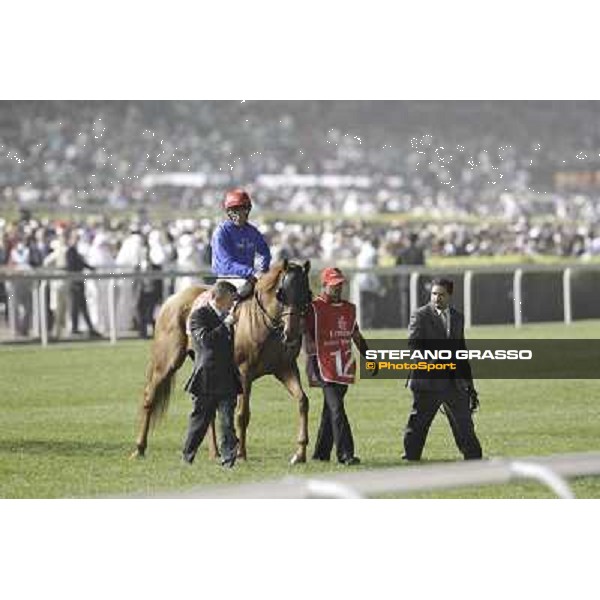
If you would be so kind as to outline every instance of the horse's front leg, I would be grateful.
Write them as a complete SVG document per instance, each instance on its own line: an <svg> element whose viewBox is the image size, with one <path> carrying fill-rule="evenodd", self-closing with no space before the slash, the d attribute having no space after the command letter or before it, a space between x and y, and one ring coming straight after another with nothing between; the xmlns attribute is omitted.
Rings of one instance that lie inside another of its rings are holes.
<svg viewBox="0 0 600 600"><path fill-rule="evenodd" d="M286 388L292 397L297 400L299 413L299 427L297 441L297 448L295 453L290 460L291 465L306 462L306 449L309 441L308 430L308 422L309 400L301 386L300 377L297 366L295 363L291 369L275 375Z"/></svg>

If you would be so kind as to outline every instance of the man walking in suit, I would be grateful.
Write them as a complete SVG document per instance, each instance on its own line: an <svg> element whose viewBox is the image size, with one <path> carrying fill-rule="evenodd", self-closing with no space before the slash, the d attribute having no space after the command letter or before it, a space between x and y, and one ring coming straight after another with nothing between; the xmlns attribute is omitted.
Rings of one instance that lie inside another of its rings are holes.
<svg viewBox="0 0 600 600"><path fill-rule="evenodd" d="M234 343L232 326L234 318L230 311L237 297L235 286L225 281L218 281L211 290L209 303L199 308L192 313L190 320L190 334L195 355L193 371L184 389L192 394L193 410L190 416L187 436L183 450L183 461L191 464L211 422L218 409L220 424L220 444L221 464L226 467L233 467L236 458L237 442L234 426L234 410L236 398L241 391L240 375L234 360Z"/></svg>
<svg viewBox="0 0 600 600"><path fill-rule="evenodd" d="M85 280L72 280L70 283L70 295L71 311L72 333L78 335L79 315L82 314L88 328L88 335L92 338L101 338L100 334L94 327L89 315L85 291ZM79 233L75 230L70 233L70 242L66 252L66 268L67 272L80 273L85 269L95 271L94 267L88 264L80 253L77 247L79 240Z"/></svg>
<svg viewBox="0 0 600 600"><path fill-rule="evenodd" d="M413 395L413 404L404 435L405 460L420 460L430 426L439 408L443 405L457 445L465 459L481 459L482 449L474 429L472 412L479 406L468 361L458 361L458 371L452 371L450 377L444 372L412 372L407 384ZM417 309L411 316L409 327L409 348L418 349L437 347L441 349L449 347L456 349L466 349L464 334L464 316L449 304L453 289L453 281L443 278L437 278L432 281L430 303Z"/></svg>

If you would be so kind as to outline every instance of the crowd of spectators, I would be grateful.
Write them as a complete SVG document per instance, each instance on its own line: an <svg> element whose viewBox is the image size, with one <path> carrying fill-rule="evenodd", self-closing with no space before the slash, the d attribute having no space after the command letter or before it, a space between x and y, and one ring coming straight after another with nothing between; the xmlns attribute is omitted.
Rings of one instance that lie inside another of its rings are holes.
<svg viewBox="0 0 600 600"><path fill-rule="evenodd" d="M310 259L320 264L334 260L342 266L388 266L402 263L411 252L427 257L442 256L552 255L585 259L600 253L600 176L600 102L169 102L149 101L81 102L1 101L0 106L0 206L22 211L18 220L0 212L0 268L25 271L46 268L68 269L65 253L72 245L90 268L202 270L210 267L210 236L222 214L219 208L225 187L242 184L251 191L256 203L250 219L260 227L272 249L274 258ZM119 284L119 328L146 334L151 323L149 303L156 307L167 293L191 282L180 278L162 287L141 288L132 281ZM85 288L91 318L88 331L107 332L106 279ZM48 294L57 337L65 327L69 290L54 283ZM26 332L31 326L31 290L12 290L22 306L17 313L19 331ZM590 174L583 188L561 184L557 173L576 169ZM79 331L79 317L71 315L71 331ZM388 214L392 220L379 221L371 217ZM178 209L194 218L176 218ZM80 218L53 217L78 212ZM0 305L8 291L0 286ZM86 317L80 294L76 304ZM172 178L173 173L201 179ZM148 299L145 306L137 306L140 296ZM168 219L155 216L167 208ZM318 218L294 218L304 214Z"/></svg>
<svg viewBox="0 0 600 600"><path fill-rule="evenodd" d="M536 215L568 219L597 220L600 177L584 190L557 184L557 173L566 168L600 172L600 102L407 101L397 102L161 101L30 101L4 101L0 103L0 191L4 200L19 205L107 209L129 208L143 204L184 208L211 208L216 190L231 184L249 186L260 198L261 210L341 214L349 217L377 213L401 213L459 218L468 215L514 219ZM169 186L149 183L148 175L175 173L201 173L207 179L201 188L184 182ZM294 181L293 175L365 177L365 181L345 184ZM275 187L262 183L267 174L287 175Z"/></svg>
<svg viewBox="0 0 600 600"><path fill-rule="evenodd" d="M108 332L108 280L93 280L92 270L104 272L160 270L175 270L198 273L196 277L188 275L149 289L134 281L118 281L118 328L122 331L138 330L141 336L147 336L154 310L168 294L194 282L206 281L201 272L210 270L210 239L217 219L176 219L159 223L137 219L130 221L106 218L92 218L76 222L36 219L24 212L20 221L0 221L0 269L32 273L39 269L82 270L69 268L68 251L79 254L78 263L90 269L91 278L86 293L92 323L86 322L91 335ZM289 258L298 260L311 259L317 266L334 261L341 266L390 266L425 262L429 257L518 255L523 256L552 255L584 260L600 254L600 230L590 225L569 225L555 220L536 225L520 218L511 223L484 223L469 225L455 222L431 221L417 225L402 222L381 224L358 220L320 221L309 223L282 221L267 221L254 220L264 234L272 250L274 260ZM66 304L71 306L71 332L79 331L79 318L73 315L76 305L85 319L87 310L80 290L71 289L62 282L52 282L49 291L49 307L60 317L53 321L56 337L68 328ZM18 330L25 336L31 327L31 283L22 283L20 288L12 290L18 305ZM423 258L406 260L408 247ZM0 286L0 303L6 302L7 288ZM145 302L140 305L138 300L145 292Z"/></svg>

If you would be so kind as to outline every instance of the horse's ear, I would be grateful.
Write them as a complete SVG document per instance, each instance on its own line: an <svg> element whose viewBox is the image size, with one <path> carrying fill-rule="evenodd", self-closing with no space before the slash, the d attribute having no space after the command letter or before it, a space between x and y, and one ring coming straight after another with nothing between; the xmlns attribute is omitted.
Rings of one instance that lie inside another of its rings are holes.
<svg viewBox="0 0 600 600"><path fill-rule="evenodd" d="M303 266L305 274L309 274L308 273L310 270L311 265L310 260L306 260Z"/></svg>
<svg viewBox="0 0 600 600"><path fill-rule="evenodd" d="M285 258L282 263L282 267L284 271L287 271L288 269L289 262L287 258Z"/></svg>

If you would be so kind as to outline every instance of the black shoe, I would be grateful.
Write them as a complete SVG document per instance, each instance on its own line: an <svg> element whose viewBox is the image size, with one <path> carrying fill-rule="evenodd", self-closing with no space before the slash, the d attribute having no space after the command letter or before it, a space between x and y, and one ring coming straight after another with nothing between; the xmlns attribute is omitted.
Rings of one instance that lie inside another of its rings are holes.
<svg viewBox="0 0 600 600"><path fill-rule="evenodd" d="M353 457L347 457L343 458L339 461L340 463L345 465L346 466L351 466L360 464L360 458L355 456L351 456Z"/></svg>
<svg viewBox="0 0 600 600"><path fill-rule="evenodd" d="M98 331L94 330L90 330L88 335L89 335L90 338L98 339L103 337L102 336Z"/></svg>
<svg viewBox="0 0 600 600"><path fill-rule="evenodd" d="M403 455L402 458L403 461L408 462L420 462L422 458L418 457L419 458L413 457L408 457L407 455Z"/></svg>
<svg viewBox="0 0 600 600"><path fill-rule="evenodd" d="M226 468L230 469L234 467L237 457L235 453L231 458L222 460L220 465L224 468Z"/></svg>
<svg viewBox="0 0 600 600"><path fill-rule="evenodd" d="M311 458L311 460L316 461L324 462L328 462L330 461L330 457L325 457L314 455Z"/></svg>
<svg viewBox="0 0 600 600"><path fill-rule="evenodd" d="M185 456L182 456L181 459L181 464L184 466L191 466L193 463L193 459L194 458L190 459Z"/></svg>
<svg viewBox="0 0 600 600"><path fill-rule="evenodd" d="M225 468L233 468L235 464L237 456L237 454L239 446L239 441L237 441L231 453L229 458L223 459L221 462L221 466Z"/></svg>

